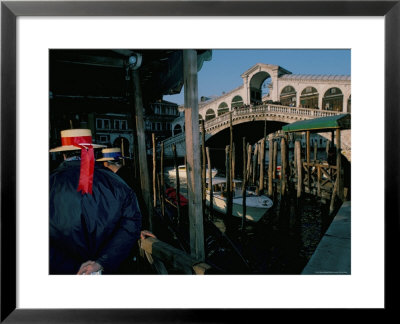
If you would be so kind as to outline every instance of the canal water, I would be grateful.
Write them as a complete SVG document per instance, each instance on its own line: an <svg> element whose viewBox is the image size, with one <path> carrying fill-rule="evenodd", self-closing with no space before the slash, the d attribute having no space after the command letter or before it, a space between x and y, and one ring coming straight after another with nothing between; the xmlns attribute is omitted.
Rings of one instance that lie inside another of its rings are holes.
<svg viewBox="0 0 400 324"><path fill-rule="evenodd" d="M329 214L329 201L325 203L311 195L303 194L303 198L296 209L296 199L287 198L284 202L278 195L274 202L274 206L256 223L247 221L242 231L241 218L234 217L227 218L225 214L214 212L212 216L207 216L235 245L247 261L253 274L300 274L302 270L314 252L318 244L333 219ZM167 185L176 188L176 177L167 173L174 168L169 167L164 169L164 176ZM187 198L187 184L186 177L180 177L180 193ZM318 151L318 159L326 159L326 151ZM220 169L217 175L224 176L224 171ZM280 165L280 157L278 156L278 165ZM205 214L208 215L208 209Z"/></svg>

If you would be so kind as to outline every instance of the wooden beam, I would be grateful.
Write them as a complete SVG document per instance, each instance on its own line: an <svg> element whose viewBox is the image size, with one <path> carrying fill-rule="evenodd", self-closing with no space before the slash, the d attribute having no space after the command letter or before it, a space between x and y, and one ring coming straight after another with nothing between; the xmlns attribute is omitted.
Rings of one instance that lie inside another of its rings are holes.
<svg viewBox="0 0 400 324"><path fill-rule="evenodd" d="M203 218L202 191L201 184L200 141L198 97L197 62L197 54L196 50L183 50L184 95L185 115L186 154L188 198L189 219L190 227L190 239L191 253L193 257L200 261L205 260L204 241Z"/></svg>
<svg viewBox="0 0 400 324"><path fill-rule="evenodd" d="M152 222L153 210L151 198L150 179L148 169L147 156L145 140L145 130L143 116L143 109L144 111L143 102L140 81L139 74L138 70L131 71L134 85L134 93L135 115L135 119L137 132L138 146L138 154L140 174L141 186L143 198L147 208L148 216L148 223L150 232L152 229Z"/></svg>

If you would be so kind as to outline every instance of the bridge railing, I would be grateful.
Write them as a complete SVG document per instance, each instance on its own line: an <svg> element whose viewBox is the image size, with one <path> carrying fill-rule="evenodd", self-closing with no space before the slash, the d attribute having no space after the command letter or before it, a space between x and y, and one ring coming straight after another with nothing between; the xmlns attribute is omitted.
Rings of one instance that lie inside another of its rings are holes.
<svg viewBox="0 0 400 324"><path fill-rule="evenodd" d="M247 108L239 108L225 114L212 119L205 122L205 129L207 132L210 128L229 122L230 117L230 113L232 113L232 120L234 120L238 117L246 116L250 116L255 113L280 113L288 115L302 116L307 118L311 118L331 116L341 114L344 112L331 111L309 108L291 107L279 105L269 104L267 105L260 105ZM164 140L164 145L167 146L177 142L183 140L185 136L184 132Z"/></svg>
<svg viewBox="0 0 400 324"><path fill-rule="evenodd" d="M232 111L232 119L236 119L234 118L245 115L250 115L254 113L268 113L272 112L308 117L310 118L315 117L319 117L332 116L337 115L343 112L330 111L308 108L291 107L278 105L273 105L264 105L254 106L250 108L243 108L237 109ZM225 122L229 120L229 113L225 114L215 118L206 122L205 125L206 130L214 126Z"/></svg>
<svg viewBox="0 0 400 324"><path fill-rule="evenodd" d="M184 139L185 138L185 134L186 133L182 132L178 134L168 138L167 139L163 141L165 147L166 147L172 144L180 141Z"/></svg>

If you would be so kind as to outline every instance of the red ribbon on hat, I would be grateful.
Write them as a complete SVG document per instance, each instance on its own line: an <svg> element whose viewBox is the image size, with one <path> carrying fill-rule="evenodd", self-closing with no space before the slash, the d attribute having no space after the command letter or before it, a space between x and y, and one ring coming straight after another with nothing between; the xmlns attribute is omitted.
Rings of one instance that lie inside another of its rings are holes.
<svg viewBox="0 0 400 324"><path fill-rule="evenodd" d="M81 191L83 194L88 193L92 194L93 177L94 167L94 150L92 144L92 136L81 136L79 137L63 137L61 140L63 146L68 145L72 145L77 147L81 149L81 159L80 176L77 191ZM82 145L83 142L86 145Z"/></svg>

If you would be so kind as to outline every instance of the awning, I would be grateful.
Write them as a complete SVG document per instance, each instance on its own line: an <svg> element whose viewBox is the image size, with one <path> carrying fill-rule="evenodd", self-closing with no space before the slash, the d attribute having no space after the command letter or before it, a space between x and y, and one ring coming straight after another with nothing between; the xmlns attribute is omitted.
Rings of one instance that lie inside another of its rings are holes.
<svg viewBox="0 0 400 324"><path fill-rule="evenodd" d="M336 129L350 129L351 127L350 123L351 119L350 114L342 114L338 115L318 118L314 119L300 121L290 124L283 126L282 130L286 132L297 132L306 131L319 132L330 131Z"/></svg>

